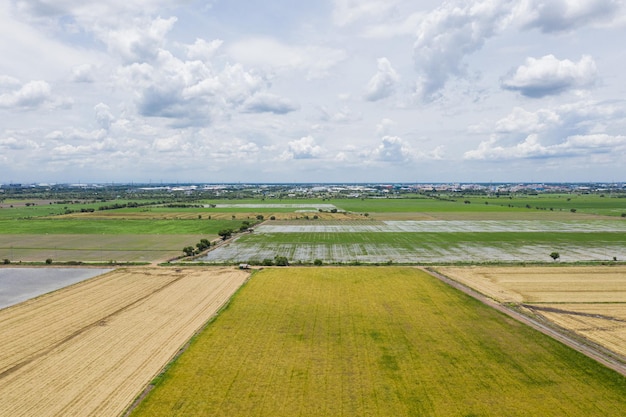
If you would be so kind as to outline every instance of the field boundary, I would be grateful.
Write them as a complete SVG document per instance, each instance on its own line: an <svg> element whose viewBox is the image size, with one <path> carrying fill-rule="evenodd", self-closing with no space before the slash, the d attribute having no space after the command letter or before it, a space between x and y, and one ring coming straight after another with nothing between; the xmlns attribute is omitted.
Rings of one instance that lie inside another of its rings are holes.
<svg viewBox="0 0 626 417"><path fill-rule="evenodd" d="M543 322L536 319L513 308L508 307L477 291L472 288L434 270L432 267L418 267L422 270L446 284L457 289L488 306L495 309L520 322L527 325L585 355L590 358L625 376L626 376L626 359L615 353L594 343L587 339L577 335L575 337L568 331L555 324Z"/></svg>

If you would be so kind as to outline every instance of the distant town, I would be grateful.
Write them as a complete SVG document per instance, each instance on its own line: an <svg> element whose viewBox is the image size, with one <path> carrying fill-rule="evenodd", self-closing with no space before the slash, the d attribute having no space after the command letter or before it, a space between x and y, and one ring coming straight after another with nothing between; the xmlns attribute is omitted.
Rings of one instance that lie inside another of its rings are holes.
<svg viewBox="0 0 626 417"><path fill-rule="evenodd" d="M498 195L551 193L606 194L626 197L626 182L613 182L611 183L223 183L219 184L205 183L84 183L62 184L38 183L27 184L15 183L0 184L0 197L5 198L12 196L42 196L59 193L76 193L96 195L121 194L181 195L205 198L361 198L390 198L396 196L415 194L429 194Z"/></svg>

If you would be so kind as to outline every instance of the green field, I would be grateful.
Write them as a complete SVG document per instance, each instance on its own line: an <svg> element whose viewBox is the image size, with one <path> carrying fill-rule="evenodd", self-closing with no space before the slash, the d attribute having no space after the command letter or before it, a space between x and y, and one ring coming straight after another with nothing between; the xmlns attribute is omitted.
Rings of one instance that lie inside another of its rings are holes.
<svg viewBox="0 0 626 417"><path fill-rule="evenodd" d="M626 408L626 378L551 339L487 307L416 269L409 268L290 268L265 270L255 275L214 322L193 340L188 350L156 381L157 385L134 411L133 416L294 416L298 415L339 416L619 416Z"/></svg>
<svg viewBox="0 0 626 417"><path fill-rule="evenodd" d="M74 261L106 263L111 262L141 262L164 261L181 255L182 248L189 245L193 245L204 238L218 238L214 235L185 235L181 234L161 235L150 234L146 235L76 234L64 234L32 235L26 234L14 235L0 234L0 261L6 259L12 263L27 262L43 262L47 259L51 259L55 262L70 262Z"/></svg>
<svg viewBox="0 0 626 417"><path fill-rule="evenodd" d="M226 228L238 229L242 222L237 220L205 220L201 219L187 220L155 220L147 219L143 220L117 219L92 219L87 217L82 218L32 219L19 220L15 219L7 220L0 220L0 234L92 234L96 235L107 234L124 234L128 235L139 234L216 234L220 230Z"/></svg>

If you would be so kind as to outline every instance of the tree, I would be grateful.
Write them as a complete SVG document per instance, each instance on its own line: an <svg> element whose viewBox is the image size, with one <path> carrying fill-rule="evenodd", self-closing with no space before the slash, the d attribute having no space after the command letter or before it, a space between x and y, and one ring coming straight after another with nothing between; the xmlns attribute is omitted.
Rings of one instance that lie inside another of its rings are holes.
<svg viewBox="0 0 626 417"><path fill-rule="evenodd" d="M187 246L183 248L183 253L184 251L185 256L192 256L194 253L194 248L191 246Z"/></svg>
<svg viewBox="0 0 626 417"><path fill-rule="evenodd" d="M262 265L265 266L270 266L274 265L274 261L273 260L269 258L265 258L264 260L263 258Z"/></svg>
<svg viewBox="0 0 626 417"><path fill-rule="evenodd" d="M53 260L51 258L47 258L45 261L45 263L49 265L53 263Z"/></svg>
<svg viewBox="0 0 626 417"><path fill-rule="evenodd" d="M223 229L218 232L218 234L221 238L222 236L222 240L226 240L232 236L233 230L231 229Z"/></svg>
<svg viewBox="0 0 626 417"><path fill-rule="evenodd" d="M555 251L555 252L550 253L550 257L555 261L559 259L560 258L560 254L559 253Z"/></svg>
<svg viewBox="0 0 626 417"><path fill-rule="evenodd" d="M264 216L260 214L256 216L256 219L260 221L263 221L264 220Z"/></svg>
<svg viewBox="0 0 626 417"><path fill-rule="evenodd" d="M321 266L323 263L324 262L320 259L315 259L314 261L314 265L317 266Z"/></svg>
<svg viewBox="0 0 626 417"><path fill-rule="evenodd" d="M288 260L286 257L276 255L274 261L276 266L288 266L289 264Z"/></svg>

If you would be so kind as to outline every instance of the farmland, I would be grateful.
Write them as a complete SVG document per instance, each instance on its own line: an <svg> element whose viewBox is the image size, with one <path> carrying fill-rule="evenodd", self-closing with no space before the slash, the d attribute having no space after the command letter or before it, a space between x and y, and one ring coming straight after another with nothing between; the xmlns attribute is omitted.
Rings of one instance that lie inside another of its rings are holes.
<svg viewBox="0 0 626 417"><path fill-rule="evenodd" d="M532 315L542 317L562 327L611 350L626 360L626 266L613 266L611 267L536 267L514 268L480 267L438 267L438 271L500 302L513 303Z"/></svg>
<svg viewBox="0 0 626 417"><path fill-rule="evenodd" d="M316 258L328 263L378 263L389 262L402 263L523 262L547 262L551 260L548 254L558 250L563 261L605 261L626 258L626 221L596 220L575 221L517 220L465 221L426 221L292 222L268 222L258 227L253 235L242 236L235 242L211 252L203 260L207 262L235 262L259 260L281 254L296 262L311 262Z"/></svg>
<svg viewBox="0 0 626 417"><path fill-rule="evenodd" d="M140 269L121 269L14 306L0 310L0 376L0 416L57 416L120 415L140 391L178 351L186 342L230 297L249 275L245 272L224 269L174 270L144 268Z"/></svg>
<svg viewBox="0 0 626 417"><path fill-rule="evenodd" d="M233 415L285 416L302 415L387 415L600 416L619 415L626 407L626 378L599 365L590 359L452 289L416 268L297 268L265 270L256 274L215 321L193 340L188 350L156 382L156 386L134 412L132 416Z"/></svg>

